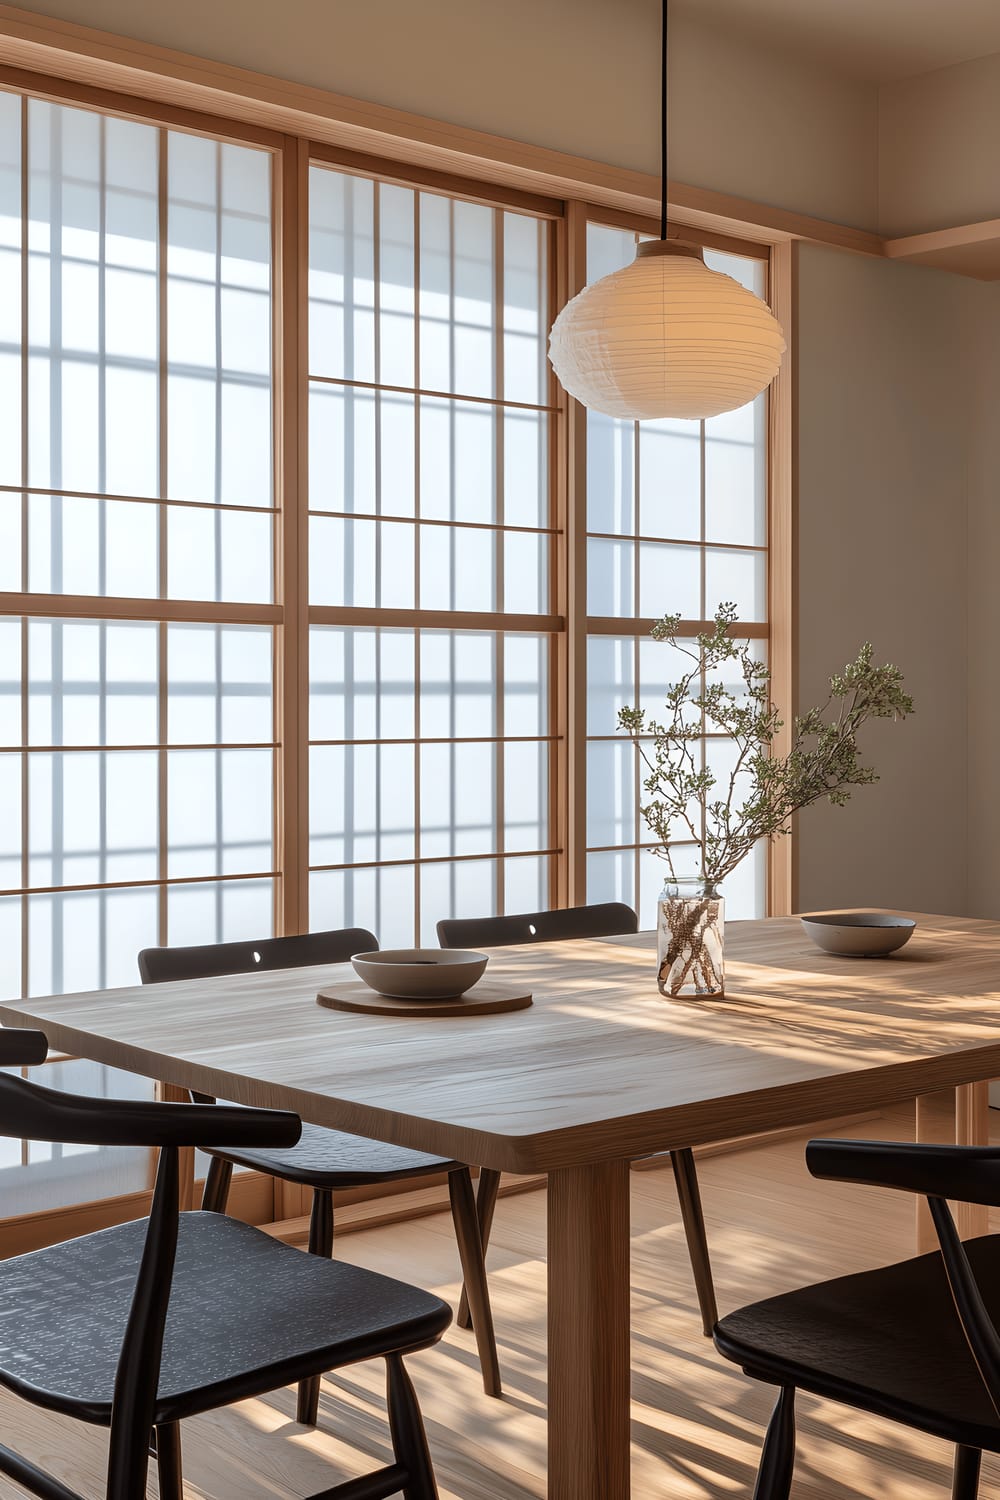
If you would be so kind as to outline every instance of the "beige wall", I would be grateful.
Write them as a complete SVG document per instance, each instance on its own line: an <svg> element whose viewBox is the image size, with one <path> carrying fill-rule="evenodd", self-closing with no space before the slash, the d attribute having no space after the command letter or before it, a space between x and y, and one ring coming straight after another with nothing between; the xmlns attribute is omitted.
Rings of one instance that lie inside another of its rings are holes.
<svg viewBox="0 0 1000 1500"><path fill-rule="evenodd" d="M800 708L821 700L829 678L865 639L872 639L879 657L900 665L916 703L916 715L902 723L880 722L865 730L862 748L883 777L877 786L859 789L846 809L819 806L802 813L799 828L799 909L874 904L961 913L966 906L966 477L967 413L963 319L970 283L947 274L803 246L800 269L799 368L800 460L798 556Z"/></svg>
<svg viewBox="0 0 1000 1500"><path fill-rule="evenodd" d="M908 234L1000 217L1000 54L882 86L879 96L880 230L887 234Z"/></svg>
<svg viewBox="0 0 1000 1500"><path fill-rule="evenodd" d="M969 376L968 507L968 737L969 741L968 884L967 908L970 914L1000 918L1000 419L1000 284L967 283L965 298L965 351Z"/></svg>
<svg viewBox="0 0 1000 1500"><path fill-rule="evenodd" d="M630 168L658 170L659 0L405 0L172 0L158 5L149 0L28 0L23 8L318 87ZM672 25L671 75L672 175L684 181L863 227L873 228L877 217L876 88L730 38L724 28L707 28L678 9Z"/></svg>

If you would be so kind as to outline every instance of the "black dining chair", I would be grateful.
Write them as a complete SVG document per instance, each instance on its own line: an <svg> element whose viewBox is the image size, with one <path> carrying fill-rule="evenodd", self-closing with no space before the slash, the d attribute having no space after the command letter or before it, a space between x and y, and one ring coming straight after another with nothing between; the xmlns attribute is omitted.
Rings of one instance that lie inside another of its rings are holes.
<svg viewBox="0 0 1000 1500"><path fill-rule="evenodd" d="M308 1250L327 1259L333 1254L334 1228L333 1193L339 1189L385 1184L435 1173L447 1173L451 1208L464 1278L462 1306L472 1305L471 1321L480 1358L484 1389L488 1395L500 1397L502 1388L475 1193L469 1167L464 1163L310 1124L303 1124L300 1141L292 1148L221 1149L213 1142L207 1150L211 1158L202 1201L203 1209L224 1214L234 1166L245 1167L313 1190ZM341 929L262 940L190 947L151 948L140 951L137 964L144 984L345 962L356 953L377 950L378 942L366 929ZM316 1376L304 1381L299 1390L297 1420L305 1425L316 1425L321 1380ZM207 1095L192 1095L199 1103L214 1103Z"/></svg>
<svg viewBox="0 0 1000 1500"><path fill-rule="evenodd" d="M812 1176L927 1195L940 1249L884 1268L844 1276L767 1299L725 1316L714 1331L717 1349L752 1376L780 1389L765 1441L754 1500L789 1500L794 1466L794 1398L798 1388L939 1437L956 1446L952 1500L977 1500L982 1451L1000 1452L1000 1235L990 1234L962 1243L946 1199L1000 1207L1000 1150L992 1147L933 1146L845 1140L816 1140L807 1145L806 1160Z"/></svg>
<svg viewBox="0 0 1000 1500"><path fill-rule="evenodd" d="M443 919L437 923L437 936L443 948L484 948L634 934L638 929L637 913L627 904L613 902L513 915L465 919ZM694 1157L689 1148L670 1151L671 1161L704 1332L710 1338L718 1316L713 1277ZM487 1248L493 1212L500 1181L499 1172L481 1175L477 1207L484 1252ZM458 1326L469 1327L469 1308L463 1296L457 1318Z"/></svg>
<svg viewBox="0 0 1000 1500"><path fill-rule="evenodd" d="M179 1213L178 1150L213 1142L231 1149L292 1149L301 1125L295 1114L246 1108L111 1100L56 1092L15 1075L0 1073L0 1135L66 1144L160 1148L150 1216L0 1262L0 1384L36 1406L110 1429L106 1500L140 1500L146 1493L149 1459L156 1454L161 1500L183 1500L179 1423L185 1418L263 1394L325 1371L377 1358L386 1360L392 1463L365 1476L326 1488L310 1500L381 1500L401 1492L412 1500L436 1500L438 1493L417 1400L402 1357L437 1343L452 1318L448 1305L429 1293L358 1267L308 1256L233 1218L203 1211ZM0 1445L0 1472L45 1500L81 1500L80 1494L7 1447ZM0 1030L0 1067L44 1062L47 1042L41 1033L4 1028Z"/></svg>

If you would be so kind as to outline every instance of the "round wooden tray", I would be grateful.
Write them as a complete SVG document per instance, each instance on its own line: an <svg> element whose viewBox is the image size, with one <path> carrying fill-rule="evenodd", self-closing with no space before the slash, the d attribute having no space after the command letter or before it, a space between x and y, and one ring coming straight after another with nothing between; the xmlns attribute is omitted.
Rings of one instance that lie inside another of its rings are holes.
<svg viewBox="0 0 1000 1500"><path fill-rule="evenodd" d="M402 999L382 996L360 981L335 985L317 992L317 1003L332 1009L365 1014L415 1017L472 1016L519 1010L533 1005L531 993L515 987L481 981L463 995L455 998Z"/></svg>

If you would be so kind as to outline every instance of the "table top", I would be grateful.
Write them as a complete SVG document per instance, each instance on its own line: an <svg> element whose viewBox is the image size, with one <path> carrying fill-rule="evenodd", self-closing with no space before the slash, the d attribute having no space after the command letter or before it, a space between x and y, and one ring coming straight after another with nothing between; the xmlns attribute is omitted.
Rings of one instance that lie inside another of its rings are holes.
<svg viewBox="0 0 1000 1500"><path fill-rule="evenodd" d="M814 948L795 917L726 924L726 997L707 1001L663 999L655 986L654 934L494 949L489 972L494 981L530 985L535 1003L529 1010L484 1017L406 1019L337 1013L315 1003L317 989L354 974L348 965L296 969L9 1002L0 1006L5 1023L39 1025L53 1046L135 1072L245 1103L295 1109L306 1120L504 1170L530 1172L616 1159L832 1117L1000 1075L1000 922L912 914L919 924L908 945L888 959L839 959Z"/></svg>

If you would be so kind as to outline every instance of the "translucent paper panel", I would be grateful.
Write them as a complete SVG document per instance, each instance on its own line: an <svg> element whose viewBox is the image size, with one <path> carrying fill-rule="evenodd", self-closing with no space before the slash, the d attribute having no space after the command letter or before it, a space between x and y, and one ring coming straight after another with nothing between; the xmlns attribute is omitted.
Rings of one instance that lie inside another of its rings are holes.
<svg viewBox="0 0 1000 1500"><path fill-rule="evenodd" d="M765 915L767 908L767 844L759 843L753 851L726 879L721 888L726 900L726 921L757 918Z"/></svg>
<svg viewBox="0 0 1000 1500"><path fill-rule="evenodd" d="M355 521L319 515L310 517L310 601L322 605L411 609L416 606L416 529L411 523L368 520Z"/></svg>
<svg viewBox="0 0 1000 1500"><path fill-rule="evenodd" d="M704 618L705 606L701 583L701 554L698 548L644 541L638 544L639 588L639 615L658 618L666 614L676 614L687 620Z"/></svg>
<svg viewBox="0 0 1000 1500"><path fill-rule="evenodd" d="M503 518L506 525L542 527L550 525L548 495L549 430L547 414L519 410L505 412L503 418L504 471Z"/></svg>
<svg viewBox="0 0 1000 1500"><path fill-rule="evenodd" d="M167 757L167 804L168 874L172 877L262 873L272 869L272 808L273 752L269 750L172 750Z"/></svg>
<svg viewBox="0 0 1000 1500"><path fill-rule="evenodd" d="M364 744L312 747L310 754L310 862L314 865L356 863L414 858L415 852L416 755L414 745Z"/></svg>
<svg viewBox="0 0 1000 1500"><path fill-rule="evenodd" d="M158 628L156 624L88 621L55 622L32 620L28 628L29 743L36 745L156 744L161 737L158 722ZM163 737L174 743L270 742L273 738L271 675L272 638L270 628L178 624L167 626L167 720ZM12 678L0 701L8 705L10 744L18 740Z"/></svg>
<svg viewBox="0 0 1000 1500"><path fill-rule="evenodd" d="M23 739L21 719L23 698L21 664L21 651L22 629L20 620L8 617L0 619L0 748L20 745Z"/></svg>
<svg viewBox="0 0 1000 1500"><path fill-rule="evenodd" d="M29 970L29 994L47 994L130 985L138 982L136 960L139 949L157 944L157 891L152 887L113 891L89 891L31 896L28 900Z"/></svg>
<svg viewBox="0 0 1000 1500"><path fill-rule="evenodd" d="M157 128L31 99L28 105L29 230L28 335L33 355L29 363L29 482L34 486L141 495L157 493L157 140Z"/></svg>
<svg viewBox="0 0 1000 1500"><path fill-rule="evenodd" d="M420 402L420 512L423 517L485 523L496 521L496 409L487 405L425 398Z"/></svg>
<svg viewBox="0 0 1000 1500"><path fill-rule="evenodd" d="M588 807L587 812L587 845L592 848L606 848L634 843L638 836L637 813L637 753L631 742L591 741L587 748Z"/></svg>
<svg viewBox="0 0 1000 1500"><path fill-rule="evenodd" d="M509 400L542 404L547 400L546 340L548 330L547 303L547 226L544 222L513 213L503 213L504 292L503 321L504 398Z"/></svg>
<svg viewBox="0 0 1000 1500"><path fill-rule="evenodd" d="M102 753L33 754L28 763L28 861L30 885L39 887L155 879L158 873L157 758L155 752L118 751Z"/></svg>
<svg viewBox="0 0 1000 1500"><path fill-rule="evenodd" d="M551 857L519 857L502 861L504 884L504 911L511 914L541 910L551 907L553 903L550 892Z"/></svg>
<svg viewBox="0 0 1000 1500"><path fill-rule="evenodd" d="M196 624L172 624L167 627L167 739L174 744L270 743L274 736L272 684L272 633L268 627Z"/></svg>
<svg viewBox="0 0 1000 1500"><path fill-rule="evenodd" d="M0 995L5 1000L16 998L22 994L21 953L21 900L14 897L0 898ZM5 876L4 885L13 883Z"/></svg>
<svg viewBox="0 0 1000 1500"><path fill-rule="evenodd" d="M478 396L496 396L494 211L487 207L428 194L420 194L420 376L422 388Z"/></svg>
<svg viewBox="0 0 1000 1500"><path fill-rule="evenodd" d="M549 604L550 554L550 540L547 535L528 532L510 531L503 536L504 573L503 607L507 613L537 614L547 611Z"/></svg>
<svg viewBox="0 0 1000 1500"><path fill-rule="evenodd" d="M654 930L656 923L656 904L667 873L666 863L647 850L630 848L621 850L592 852L587 856L588 902L622 901L636 909L641 930ZM696 873L697 853L693 846L681 846L674 848L674 866L677 874Z"/></svg>
<svg viewBox="0 0 1000 1500"><path fill-rule="evenodd" d="M416 733L415 638L412 632L397 630L342 629L334 627L313 627L310 632L310 738L315 741L341 739L411 739Z"/></svg>
<svg viewBox="0 0 1000 1500"><path fill-rule="evenodd" d="M705 553L705 613L711 615L721 601L731 601L736 604L738 618L745 622L764 622L767 617L767 558L763 551L743 551L708 548Z"/></svg>
<svg viewBox="0 0 1000 1500"><path fill-rule="evenodd" d="M591 283L624 267L634 260L639 236L632 231L589 222L586 233L587 279Z"/></svg>
<svg viewBox="0 0 1000 1500"><path fill-rule="evenodd" d="M270 513L257 514L253 511L217 510L210 506L170 506L167 513L168 563L168 595L173 598L258 603L269 603L273 597L272 518Z"/></svg>
<svg viewBox="0 0 1000 1500"><path fill-rule="evenodd" d="M158 739L157 696L157 625L137 622L58 621L30 620L28 627L28 726L29 744L78 746L155 744Z"/></svg>
<svg viewBox="0 0 1000 1500"><path fill-rule="evenodd" d="M619 709L625 705L634 705L636 700L636 652L634 639L606 636L592 636L588 642L587 708L587 735L605 736L616 732Z"/></svg>
<svg viewBox="0 0 1000 1500"><path fill-rule="evenodd" d="M269 880L235 880L223 882L202 882L168 887L167 901L168 942L172 945L191 945L250 940L271 936L273 932L273 882Z"/></svg>
<svg viewBox="0 0 1000 1500"><path fill-rule="evenodd" d="M21 483L21 397L19 352L21 336L21 98L17 94L0 93L0 485ZM4 535L2 513L0 511L0 538ZM0 581L5 576L0 567Z"/></svg>
<svg viewBox="0 0 1000 1500"><path fill-rule="evenodd" d="M271 203L270 154L171 131L167 138L168 493L174 498L251 505L271 505Z"/></svg>
<svg viewBox="0 0 1000 1500"><path fill-rule="evenodd" d="M546 400L545 340L548 320L547 256L548 225L530 217L384 183L374 183L315 166L310 179L310 373L327 378L380 383L539 404ZM497 390L498 366L503 368L503 390Z"/></svg>
<svg viewBox="0 0 1000 1500"><path fill-rule="evenodd" d="M764 297L766 281L766 273L764 261L711 249L706 249L704 253L705 264L712 270L721 272L731 277L759 297Z"/></svg>
<svg viewBox="0 0 1000 1500"><path fill-rule="evenodd" d="M423 866L419 871L420 887L422 942L437 947L435 925L440 919L490 916L498 913L497 864L496 860L465 860L458 862L443 862Z"/></svg>
<svg viewBox="0 0 1000 1500"><path fill-rule="evenodd" d="M637 459L634 423L612 418L595 411L587 411L587 487L588 529L593 532L627 535L634 534L636 526L635 503Z"/></svg>
<svg viewBox="0 0 1000 1500"><path fill-rule="evenodd" d="M27 500L28 588L36 592L155 597L160 591L160 517L155 507L124 503L130 496L269 507L272 499L270 153L30 99L28 106L28 483L35 489L80 492L66 497L35 495ZM167 591L175 597L263 602L271 599L271 518L173 508L168 513ZM20 399L20 292L15 283L14 180L0 161L0 350L0 405L5 423ZM4 501L0 536L14 542L23 522ZM17 452L13 432L0 431L1 463ZM16 482L19 475L2 471L0 482ZM165 186L166 218L159 215Z"/></svg>
<svg viewBox="0 0 1000 1500"><path fill-rule="evenodd" d="M17 889L21 884L21 809L24 768L22 759L18 754L0 753L0 889Z"/></svg>
<svg viewBox="0 0 1000 1500"><path fill-rule="evenodd" d="M20 591L23 585L22 572L22 501L20 495L0 492L0 591ZM4 399L0 390L0 402ZM3 439L0 432L0 446Z"/></svg>
<svg viewBox="0 0 1000 1500"><path fill-rule="evenodd" d="M549 748L546 742L509 742L504 745L504 847L506 851L539 850L548 844L549 815Z"/></svg>
<svg viewBox="0 0 1000 1500"><path fill-rule="evenodd" d="M678 614L684 619L702 619L701 552L699 548L645 541L636 543L591 537L588 542L588 611L594 617L627 617L635 615L658 618L666 614Z"/></svg>
<svg viewBox="0 0 1000 1500"><path fill-rule="evenodd" d="M82 594L101 596L156 597L159 591L159 506L76 496L66 498L32 495L27 497L28 535L28 587L31 592Z"/></svg>
<svg viewBox="0 0 1000 1500"><path fill-rule="evenodd" d="M344 871L316 871L310 875L310 918L313 928L363 927L373 932L382 947L412 946L417 938L415 926L416 872L414 866L386 866ZM432 937L428 944L437 946L436 938Z"/></svg>
<svg viewBox="0 0 1000 1500"><path fill-rule="evenodd" d="M310 393L309 504L313 511L411 516L415 513L416 401L411 396L314 383Z"/></svg>
<svg viewBox="0 0 1000 1500"><path fill-rule="evenodd" d="M491 852L498 847L496 804L496 747L491 744L422 744L420 752L420 845L422 858L433 858L448 854L474 854Z"/></svg>
<svg viewBox="0 0 1000 1500"><path fill-rule="evenodd" d="M324 866L375 866L383 862L399 862L412 901L415 897L413 860L421 902L429 895L434 905L420 920L432 932L434 922L451 908L450 881L460 878L467 863L486 877L492 904L504 854L521 901L548 889L548 859L536 853L550 845L547 638L455 632L315 629L311 647L310 861L316 871L314 890L338 909L385 912L380 882L397 864L387 863L377 880L374 869L319 869Z"/></svg>
<svg viewBox="0 0 1000 1500"><path fill-rule="evenodd" d="M638 702L648 715L661 721L664 717L665 698L668 688L678 681L693 665L692 656L683 653L697 651L696 644L689 638L679 638L676 647L667 642L656 641L649 637L642 637L638 644L639 679L638 686ZM700 717L695 709L684 717L696 723Z"/></svg>
<svg viewBox="0 0 1000 1500"><path fill-rule="evenodd" d="M504 638L503 700L505 734L509 736L541 736L549 733L549 659L550 643L548 637L507 634Z"/></svg>
<svg viewBox="0 0 1000 1500"><path fill-rule="evenodd" d="M641 535L681 540L697 540L701 533L701 424L697 421L666 420L639 424L639 501L638 530Z"/></svg>
<svg viewBox="0 0 1000 1500"><path fill-rule="evenodd" d="M705 425L705 535L707 541L762 546L767 542L766 447L766 395L761 395L753 403L710 420Z"/></svg>
<svg viewBox="0 0 1000 1500"><path fill-rule="evenodd" d="M466 611L494 611L497 607L496 584L496 552L498 545L497 533L487 529L436 527L420 528L420 607Z"/></svg>
<svg viewBox="0 0 1000 1500"><path fill-rule="evenodd" d="M622 902L636 908L636 887L635 852L631 849L616 851L605 851L587 854L587 900L592 903L611 902ZM640 915L640 927L652 925L648 922L644 924Z"/></svg>
<svg viewBox="0 0 1000 1500"><path fill-rule="evenodd" d="M428 631L420 635L420 733L422 738L463 738L493 736L498 733L496 713L496 655L495 638L488 634Z"/></svg>

